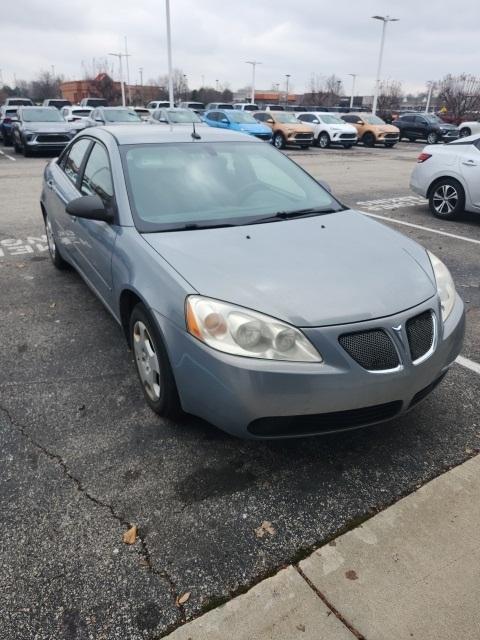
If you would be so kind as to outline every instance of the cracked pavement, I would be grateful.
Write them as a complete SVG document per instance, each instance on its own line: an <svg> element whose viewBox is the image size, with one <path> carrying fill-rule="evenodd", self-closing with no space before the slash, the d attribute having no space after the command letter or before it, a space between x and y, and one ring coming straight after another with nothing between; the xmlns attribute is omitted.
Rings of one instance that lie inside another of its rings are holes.
<svg viewBox="0 0 480 640"><path fill-rule="evenodd" d="M480 446L480 377L456 364L440 387L412 413L389 424L349 434L286 442L241 442L188 415L178 424L160 420L145 406L125 342L117 325L74 272L55 272L45 252L19 256L7 255L0 260L1 301L0 382L0 525L3 531L0 540L0 626L7 640L156 639L191 618L308 553L312 549L477 452ZM0 240L42 234L38 200L44 158L21 159L14 163L0 165ZM410 228L407 233L440 255L451 268L467 305L468 327L464 356L479 360L480 289L477 247ZM348 203L383 195L353 180L347 186L338 167L343 151L325 155L315 150L307 156L299 154L308 169L324 176ZM366 150L381 157L382 189L398 192L406 157L413 159L421 146L402 145L389 165L383 150ZM418 207L394 213L429 227L437 224ZM480 238L480 220L456 223L453 232ZM139 539L132 547L122 543L122 534L134 523L139 529ZM265 519L273 523L275 534L258 539L254 531ZM183 607L176 607L176 597L188 591L192 594ZM354 176L354 163L347 169Z"/></svg>

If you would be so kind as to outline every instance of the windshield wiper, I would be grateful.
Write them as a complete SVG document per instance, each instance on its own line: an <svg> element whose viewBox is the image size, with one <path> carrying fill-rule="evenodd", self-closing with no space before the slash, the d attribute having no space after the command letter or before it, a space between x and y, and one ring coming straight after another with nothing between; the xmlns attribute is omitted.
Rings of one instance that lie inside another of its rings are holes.
<svg viewBox="0 0 480 640"><path fill-rule="evenodd" d="M336 209L330 208L326 209L322 208L307 208L291 211L280 211L268 216L256 219L246 224L257 224L265 222L271 222L279 220L291 219L298 217L318 215L333 213L340 211L340 209Z"/></svg>
<svg viewBox="0 0 480 640"><path fill-rule="evenodd" d="M182 231L195 230L208 229L219 228L234 227L239 225L228 223L208 224L189 223L184 223L186 224L165 229L159 230L163 232L165 231L169 232L172 231Z"/></svg>

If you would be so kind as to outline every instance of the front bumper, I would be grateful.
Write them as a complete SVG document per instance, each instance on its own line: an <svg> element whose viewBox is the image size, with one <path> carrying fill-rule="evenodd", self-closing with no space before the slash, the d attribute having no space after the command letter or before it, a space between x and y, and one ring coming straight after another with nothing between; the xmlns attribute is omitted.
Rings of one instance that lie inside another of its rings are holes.
<svg viewBox="0 0 480 640"><path fill-rule="evenodd" d="M456 140L459 138L459 131L451 130L453 131L447 131L443 133L440 134L441 138L442 141L447 143L451 141Z"/></svg>
<svg viewBox="0 0 480 640"><path fill-rule="evenodd" d="M302 145L313 145L314 139L313 131L311 134L307 133L293 133L288 135L287 140L287 144Z"/></svg>
<svg viewBox="0 0 480 640"><path fill-rule="evenodd" d="M272 138L272 134L271 132L265 133L257 133L251 134L258 138L263 140L270 141Z"/></svg>
<svg viewBox="0 0 480 640"><path fill-rule="evenodd" d="M335 132L330 135L331 142L332 144L351 145L358 143L358 134L348 133Z"/></svg>
<svg viewBox="0 0 480 640"><path fill-rule="evenodd" d="M73 138L76 133L76 130L74 134L61 134L39 133L23 134L23 140L27 147L31 149L63 149Z"/></svg>
<svg viewBox="0 0 480 640"><path fill-rule="evenodd" d="M377 138L377 142L380 144L395 144L399 142L399 140L400 134L392 133L388 133L384 134L379 134Z"/></svg>
<svg viewBox="0 0 480 640"><path fill-rule="evenodd" d="M414 365L405 350L400 368L387 372L372 372L365 370L339 346L338 337L346 332L383 328L392 334L392 327L404 326L408 319L427 310L432 310L438 319L440 315L439 300L435 297L412 309L386 318L350 325L303 329L304 333L319 350L324 359L324 363L300 363L260 360L234 356L211 349L157 313L155 315L166 342L182 405L185 411L197 415L231 434L244 438L297 437L360 427L397 416L407 411L444 374L460 352L465 328L464 307L459 296L446 324L438 323L438 333L434 351L422 362ZM276 418L280 423L286 416L294 421L287 433L270 428ZM355 413L355 421L335 417L330 428L325 414L342 414L356 410L365 410ZM394 403L393 412L378 412L376 407ZM294 418L308 416L310 423L306 429L301 419L296 429ZM269 423L266 435L254 425ZM318 430L314 425L318 418Z"/></svg>

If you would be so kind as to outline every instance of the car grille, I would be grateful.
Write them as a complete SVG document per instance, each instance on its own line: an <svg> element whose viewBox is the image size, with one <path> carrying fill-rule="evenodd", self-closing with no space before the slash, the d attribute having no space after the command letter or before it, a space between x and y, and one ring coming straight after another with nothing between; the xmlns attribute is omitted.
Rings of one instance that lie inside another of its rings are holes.
<svg viewBox="0 0 480 640"><path fill-rule="evenodd" d="M340 134L339 138L344 139L350 139L350 140L358 138L356 134L347 134L343 133L345 134Z"/></svg>
<svg viewBox="0 0 480 640"><path fill-rule="evenodd" d="M388 133L383 137L386 139L398 139L399 135L400 134L392 133Z"/></svg>
<svg viewBox="0 0 480 640"><path fill-rule="evenodd" d="M370 371L380 371L394 369L400 364L397 352L391 340L385 331L381 329L375 329L366 331L346 334L339 337L339 342L348 354L362 367Z"/></svg>
<svg viewBox="0 0 480 640"><path fill-rule="evenodd" d="M433 316L431 311L427 311L408 320L406 324L406 331L409 344L412 361L415 362L427 353L433 345L434 339L434 323Z"/></svg>
<svg viewBox="0 0 480 640"><path fill-rule="evenodd" d="M36 136L36 141L40 143L58 143L69 142L70 140L69 136L64 134L40 134Z"/></svg>
<svg viewBox="0 0 480 640"><path fill-rule="evenodd" d="M336 412L298 416L276 417L267 417L258 419L249 424L248 431L253 435L264 437L277 437L337 431L365 426L393 418L400 410L402 406L402 401L394 401L388 403L350 410Z"/></svg>
<svg viewBox="0 0 480 640"><path fill-rule="evenodd" d="M298 140L313 140L313 134L307 133L298 133L295 135L295 139Z"/></svg>

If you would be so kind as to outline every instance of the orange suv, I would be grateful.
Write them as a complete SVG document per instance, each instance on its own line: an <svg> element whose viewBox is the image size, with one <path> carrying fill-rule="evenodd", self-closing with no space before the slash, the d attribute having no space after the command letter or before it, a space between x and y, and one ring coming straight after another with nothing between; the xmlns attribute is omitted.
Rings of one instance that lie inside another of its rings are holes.
<svg viewBox="0 0 480 640"><path fill-rule="evenodd" d="M359 142L360 140L365 146L372 147L380 143L386 147L393 147L399 140L400 131L397 127L387 124L379 117L371 113L352 113L344 114L338 114L346 123L351 124L357 129Z"/></svg>
<svg viewBox="0 0 480 640"><path fill-rule="evenodd" d="M298 121L294 113L282 111L260 111L252 114L259 121L271 127L273 133L272 142L277 149L282 149L287 145L298 145L302 148L308 148L314 143L314 135L311 127L304 125Z"/></svg>

